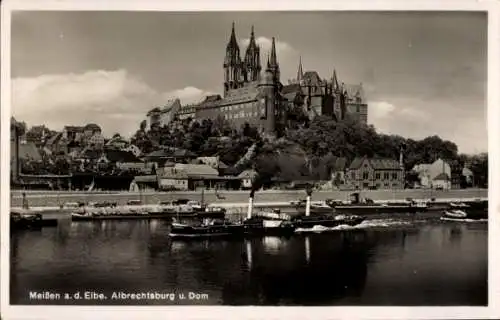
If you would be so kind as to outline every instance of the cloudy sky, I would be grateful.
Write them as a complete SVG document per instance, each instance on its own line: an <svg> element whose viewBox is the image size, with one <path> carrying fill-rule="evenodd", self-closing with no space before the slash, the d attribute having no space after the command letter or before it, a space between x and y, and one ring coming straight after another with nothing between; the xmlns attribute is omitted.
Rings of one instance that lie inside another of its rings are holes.
<svg viewBox="0 0 500 320"><path fill-rule="evenodd" d="M264 59L272 36L276 37L283 83L296 75L300 55L305 70L317 70L323 78L330 78L335 67L340 80L349 83L363 83L369 106L369 121L381 132L399 134L407 137L420 138L436 134L456 142L463 153L487 151L486 104L487 58L487 17L485 13L433 12L306 12L246 13L224 12L197 13L137 12L15 12L12 16L12 71L13 113L15 117L32 125L44 123L55 130L67 124L78 125L94 122L102 126L105 134L121 133L127 135L136 131L146 112L171 98L179 97L184 104L199 101L205 94L222 92L222 62L232 23L236 22L236 33L242 44L247 41L253 24Z"/></svg>

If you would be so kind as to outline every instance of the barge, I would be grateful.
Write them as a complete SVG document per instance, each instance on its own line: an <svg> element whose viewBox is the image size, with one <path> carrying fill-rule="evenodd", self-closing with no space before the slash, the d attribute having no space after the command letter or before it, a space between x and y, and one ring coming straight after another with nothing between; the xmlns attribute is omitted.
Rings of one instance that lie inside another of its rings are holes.
<svg viewBox="0 0 500 320"><path fill-rule="evenodd" d="M130 200L126 206L120 206L110 203L93 204L81 207L72 212L71 217L73 221L119 220L154 219L163 219L170 220L174 217L209 218L224 218L226 209L218 207L207 207L202 205L195 201L191 201L183 198L182 201L162 202L154 206L148 206L142 205L138 200Z"/></svg>
<svg viewBox="0 0 500 320"><path fill-rule="evenodd" d="M376 203L370 199L365 199L361 201L359 193L354 193L350 195L351 199L347 202L330 199L326 200L326 204L333 209L335 213L342 214L361 214L365 215L395 213L409 213L413 214L428 211L428 204L423 202L417 202L409 198L404 201L396 201L384 203Z"/></svg>

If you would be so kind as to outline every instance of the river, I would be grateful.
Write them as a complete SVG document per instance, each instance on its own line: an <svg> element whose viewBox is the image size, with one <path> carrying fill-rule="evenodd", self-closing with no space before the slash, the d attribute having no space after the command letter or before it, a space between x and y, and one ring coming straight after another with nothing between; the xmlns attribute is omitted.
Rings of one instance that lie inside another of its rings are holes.
<svg viewBox="0 0 500 320"><path fill-rule="evenodd" d="M371 219L356 228L342 229L323 234L297 235L289 238L267 237L248 240L174 241L168 238L169 225L162 221L63 222L57 227L44 228L40 231L15 232L11 237L11 304L130 304L272 305L363 306L368 305L391 306L453 306L458 305L487 306L487 223L442 222L435 218L415 219ZM54 295L49 299L37 299L49 296L48 291ZM65 299L65 292L73 299Z"/></svg>

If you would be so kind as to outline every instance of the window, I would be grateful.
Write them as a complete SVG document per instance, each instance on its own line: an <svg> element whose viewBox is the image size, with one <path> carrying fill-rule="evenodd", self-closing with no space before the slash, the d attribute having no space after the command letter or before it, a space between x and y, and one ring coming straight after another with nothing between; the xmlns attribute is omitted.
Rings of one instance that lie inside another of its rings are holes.
<svg viewBox="0 0 500 320"><path fill-rule="evenodd" d="M384 185L385 188L388 188L389 187L389 183L387 182L385 182Z"/></svg>
<svg viewBox="0 0 500 320"><path fill-rule="evenodd" d="M364 173L363 171L363 179L365 180L369 178L369 174L366 170Z"/></svg>
<svg viewBox="0 0 500 320"><path fill-rule="evenodd" d="M389 173L387 172L384 173L384 178L385 180L389 180Z"/></svg>
<svg viewBox="0 0 500 320"><path fill-rule="evenodd" d="M376 179L380 179L380 173L376 173L375 176Z"/></svg>
<svg viewBox="0 0 500 320"><path fill-rule="evenodd" d="M352 172L351 174L351 178L354 180L356 177L355 172Z"/></svg>
<svg viewBox="0 0 500 320"><path fill-rule="evenodd" d="M356 105L356 112L359 113L360 111L360 105L358 105L360 104Z"/></svg>
<svg viewBox="0 0 500 320"><path fill-rule="evenodd" d="M397 180L398 178L398 174L396 173L392 173L392 178L393 180Z"/></svg>

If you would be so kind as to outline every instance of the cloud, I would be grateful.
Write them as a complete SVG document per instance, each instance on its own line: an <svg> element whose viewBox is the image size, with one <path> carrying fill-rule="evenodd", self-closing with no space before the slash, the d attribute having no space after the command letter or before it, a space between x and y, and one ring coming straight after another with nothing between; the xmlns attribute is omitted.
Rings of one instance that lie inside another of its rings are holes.
<svg viewBox="0 0 500 320"><path fill-rule="evenodd" d="M59 130L65 125L82 125L93 122L98 124L103 128L104 134L109 135L118 132L125 135L129 135L136 131L148 110L163 104L168 100L178 97L184 105L199 101L206 95L211 93L195 87L187 87L165 92L158 92L152 88L145 82L124 70L109 71L103 70L95 70L79 74L44 75L30 78L17 78L12 80L12 113L18 120L27 122L29 125L44 124L55 130Z"/></svg>
<svg viewBox="0 0 500 320"><path fill-rule="evenodd" d="M474 114L469 111L458 106L449 106L441 105L436 102L430 106L417 101L406 99L399 102L377 101L368 102L368 122L376 128L378 132L389 134L397 134L407 138L420 139L433 135L437 135L446 140L449 140L457 144L459 152L468 153L477 153L487 151L487 130L484 117Z"/></svg>

